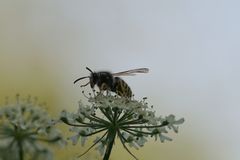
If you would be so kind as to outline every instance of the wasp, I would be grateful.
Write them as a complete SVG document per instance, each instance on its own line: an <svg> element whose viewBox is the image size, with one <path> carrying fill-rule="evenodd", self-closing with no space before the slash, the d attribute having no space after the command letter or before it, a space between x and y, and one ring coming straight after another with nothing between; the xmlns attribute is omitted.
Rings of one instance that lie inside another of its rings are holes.
<svg viewBox="0 0 240 160"><path fill-rule="evenodd" d="M130 98L132 97L132 93L131 89L127 83L122 79L119 77L117 76L133 76L137 74L135 73L148 73L149 71L149 69L147 68L143 68L133 69L125 71L115 73L107 72L108 71L93 72L90 68L86 67L87 70L90 71L90 76L87 76L79 78L74 81L74 84L79 81L86 78L89 78L89 82L83 85L80 86L83 87L84 87L88 85L88 83L93 90L96 84L100 91L100 92L105 91L109 91L113 92L122 97Z"/></svg>

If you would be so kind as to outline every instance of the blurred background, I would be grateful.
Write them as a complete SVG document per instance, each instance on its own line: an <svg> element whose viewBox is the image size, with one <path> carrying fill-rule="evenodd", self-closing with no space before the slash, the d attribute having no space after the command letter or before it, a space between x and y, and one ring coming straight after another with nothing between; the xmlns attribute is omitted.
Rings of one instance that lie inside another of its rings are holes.
<svg viewBox="0 0 240 160"><path fill-rule="evenodd" d="M133 77L123 77L131 87L137 99L148 96L149 103L153 105L159 115L175 114L179 118L184 117L186 121L181 127L178 134L170 134L174 141L163 143L151 141L139 150L130 149L141 160L154 160L158 159L171 160L179 159L183 160L240 160L240 155L239 151L240 133L239 123L240 119L240 83L240 41L239 0L203 0L199 1L185 0L181 1L177 0L127 0L117 1L105 0L101 1L93 0L83 1L43 0L39 1L25 0L0 0L0 101L3 105L6 96L13 97L18 93L23 97L28 95L37 96L40 101L46 102L51 115L57 117L62 110L76 111L78 99L84 99L80 89L80 84L72 84L75 79L90 74L85 68L86 66L96 71L106 70L115 72L142 67L150 68L150 73ZM62 160L71 159L86 149L79 145L74 147L70 145L65 149L55 149L56 159ZM133 158L118 143L113 150L111 160L129 159ZM81 159L101 159L97 151L93 150Z"/></svg>

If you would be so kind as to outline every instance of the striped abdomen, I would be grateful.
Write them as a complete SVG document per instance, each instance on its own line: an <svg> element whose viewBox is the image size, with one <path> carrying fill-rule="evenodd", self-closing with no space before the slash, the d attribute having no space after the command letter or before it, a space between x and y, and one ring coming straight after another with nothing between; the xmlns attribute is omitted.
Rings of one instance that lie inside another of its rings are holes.
<svg viewBox="0 0 240 160"><path fill-rule="evenodd" d="M118 77L114 77L114 85L112 89L112 91L119 95L119 96L124 97L131 98L132 96L132 92L130 88L126 82L120 78Z"/></svg>

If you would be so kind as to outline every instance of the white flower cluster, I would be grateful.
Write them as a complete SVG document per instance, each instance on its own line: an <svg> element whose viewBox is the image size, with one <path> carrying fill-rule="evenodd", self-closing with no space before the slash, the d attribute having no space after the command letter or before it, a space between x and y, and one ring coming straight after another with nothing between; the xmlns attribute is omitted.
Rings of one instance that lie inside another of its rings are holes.
<svg viewBox="0 0 240 160"><path fill-rule="evenodd" d="M54 126L53 120L52 120L44 109L29 97L27 100L20 100L17 95L17 103L11 104L7 104L0 108L0 152L4 152L6 154L1 154L0 159L6 159L6 157L13 157L13 159L18 159L20 160L27 156L36 159L52 159L50 150L43 145L43 143L59 144L61 145L65 143L59 131ZM7 150L12 152L5 152Z"/></svg>
<svg viewBox="0 0 240 160"><path fill-rule="evenodd" d="M176 120L174 115L170 115L165 117L159 117L155 116L155 112L152 107L153 106L149 107L145 97L140 101L123 98L117 96L97 94L99 95L92 97L88 97L90 105L84 105L81 103L79 103L79 109L77 113L70 113L63 111L61 115L61 121L73 127L69 130L76 134L69 139L72 140L73 144L76 144L80 137L82 146L86 140L86 137L102 132L102 136L97 138L94 143L87 151L96 145L99 145L95 148L98 149L101 154L108 151L111 144L111 139L115 140L115 136L118 136L124 147L135 159L137 159L129 150L125 144L127 143L131 147L137 148L144 146L148 136L155 137L155 141L159 138L162 143L166 140L171 141L172 139L166 136L168 129L172 129L176 134L178 131L178 126L184 122L183 118Z"/></svg>

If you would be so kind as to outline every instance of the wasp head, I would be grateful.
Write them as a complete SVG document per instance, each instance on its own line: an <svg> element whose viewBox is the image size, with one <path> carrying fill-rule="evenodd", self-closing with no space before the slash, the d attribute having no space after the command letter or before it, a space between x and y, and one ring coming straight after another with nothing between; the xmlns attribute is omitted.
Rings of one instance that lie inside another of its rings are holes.
<svg viewBox="0 0 240 160"><path fill-rule="evenodd" d="M86 78L89 78L89 82L84 85L81 85L81 87L87 86L90 82L91 89L92 88L93 88L96 83L97 77L98 77L97 73L93 72L90 68L87 67L85 68L91 72L91 75L89 76L82 77L75 80L74 83L74 84L79 81Z"/></svg>
<svg viewBox="0 0 240 160"><path fill-rule="evenodd" d="M94 85L98 83L97 82L99 78L98 74L96 72L92 72L90 78L89 76L90 82L91 89L92 88L94 88Z"/></svg>

